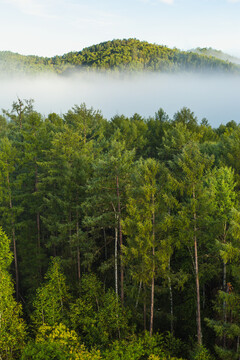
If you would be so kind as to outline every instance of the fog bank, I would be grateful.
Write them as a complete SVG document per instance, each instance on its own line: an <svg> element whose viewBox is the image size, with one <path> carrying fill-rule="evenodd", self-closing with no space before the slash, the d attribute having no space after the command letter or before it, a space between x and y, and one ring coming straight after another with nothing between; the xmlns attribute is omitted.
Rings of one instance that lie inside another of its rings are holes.
<svg viewBox="0 0 240 360"><path fill-rule="evenodd" d="M239 100L240 88L240 77L231 75L189 74L145 74L141 73L132 75L125 74L115 75L92 73L76 73L66 77L54 75L44 75L32 77L6 78L1 78L0 99L0 108L10 109L12 102L18 98L23 99L33 98L35 102L35 109L45 115L54 112L62 114L66 112L75 104L80 105L83 101L89 107L102 111L104 117L109 119L115 115L123 114L129 116L138 113L144 117L153 116L160 107L166 111L170 117L184 106L188 107L193 111L200 121L203 117L207 118L210 124L215 127L233 120L240 123L240 104Z"/></svg>

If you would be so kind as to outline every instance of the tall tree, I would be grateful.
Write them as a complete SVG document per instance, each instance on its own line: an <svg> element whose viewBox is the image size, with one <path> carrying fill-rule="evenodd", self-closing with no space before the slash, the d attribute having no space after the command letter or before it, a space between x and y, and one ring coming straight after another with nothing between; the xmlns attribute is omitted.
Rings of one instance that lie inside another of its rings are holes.
<svg viewBox="0 0 240 360"><path fill-rule="evenodd" d="M199 265L199 247L204 241L205 233L207 226L207 219L209 212L210 199L205 190L204 185L204 179L206 179L213 164L214 158L201 153L197 144L195 143L190 143L184 147L181 154L175 159L176 168L175 169L175 175L179 182L179 186L181 191L180 202L181 200L181 207L178 212L179 230L179 235L182 240L188 247L191 254L191 249L193 248L192 258L195 275L196 297L196 305L197 309L196 313L197 333L197 340L199 345L202 345L201 313L200 302Z"/></svg>
<svg viewBox="0 0 240 360"><path fill-rule="evenodd" d="M119 257L120 259L120 281L121 301L124 302L124 272L123 265L121 260L123 240L121 224L122 214L126 201L126 186L128 185L135 152L131 151L125 150L125 142L118 141L119 132L116 132L111 140L107 145L107 152L95 160L94 166L94 171L93 176L88 185L88 197L85 204L85 209L86 213L85 222L86 226L90 227L94 226L102 231L105 229L110 228L114 234L114 257L115 279L115 287L116 295L118 295L118 269ZM118 249L120 249L119 256L118 255Z"/></svg>
<svg viewBox="0 0 240 360"><path fill-rule="evenodd" d="M124 247L124 255L125 261L130 269L132 278L139 283L143 283L144 287L150 285L151 289L150 314L150 324L149 331L151 336L153 332L154 310L155 282L156 278L168 267L169 256L166 245L163 238L161 238L161 228L159 224L160 220L164 216L161 212L161 184L159 184L160 170L158 162L152 158L138 163L135 169L134 183L134 187L129 189L127 207L127 215L123 223L124 232L127 236L127 243Z"/></svg>
<svg viewBox="0 0 240 360"><path fill-rule="evenodd" d="M98 150L94 143L94 138L100 136L100 130L103 120L99 113L95 113L83 105L80 107L76 107L64 116L65 120L60 124L59 128L51 142L51 146L47 152L47 157L41 164L43 171L42 178L41 191L43 194L43 205L44 213L41 217L44 225L48 232L48 236L46 240L46 245L53 255L62 255L66 260L66 265L71 272L73 267L75 275L79 282L81 275L82 260L81 251L81 245L85 245L85 236L82 226L82 203L85 199L85 187L87 178L91 176L91 164Z"/></svg>
<svg viewBox="0 0 240 360"><path fill-rule="evenodd" d="M19 296L19 279L18 260L18 256L16 236L16 219L17 215L22 211L16 204L16 199L14 198L16 187L16 170L15 168L17 160L17 150L12 143L6 136L0 141L0 194L1 202L0 211L1 217L0 222L5 228L12 240L13 249L14 257L15 277L16 291L17 301Z"/></svg>
<svg viewBox="0 0 240 360"><path fill-rule="evenodd" d="M220 253L224 263L228 268L229 273L227 278L232 281L227 281L226 286L223 290L219 290L214 303L215 319L205 319L209 327L213 329L217 337L215 346L215 350L219 358L225 360L230 359L234 359L238 360L240 356L240 318L239 314L240 308L239 306L240 302L240 278L239 274L240 244L239 240L240 238L240 212L233 208L231 214L231 220L229 230L228 241L223 242L222 244Z"/></svg>
<svg viewBox="0 0 240 360"><path fill-rule="evenodd" d="M23 115L24 119L21 130L19 134L19 139L15 138L14 144L18 152L17 171L16 182L18 186L17 198L17 202L22 211L18 218L17 231L19 242L19 255L21 258L21 262L19 265L19 269L21 280L21 285L25 292L28 287L28 292L35 291L42 279L42 273L47 262L43 241L44 233L41 218L41 210L43 202L43 198L40 192L42 170L39 165L46 156L46 151L49 147L51 134L47 132L46 124L39 113L33 111Z"/></svg>
<svg viewBox="0 0 240 360"><path fill-rule="evenodd" d="M217 239L219 243L220 250L221 252L221 244L225 245L229 238L229 234L231 238L230 226L232 219L232 213L233 209L237 207L237 194L235 190L236 184L234 171L230 168L226 167L222 167L213 171L211 177L208 181L208 185L212 194L214 195L215 209L213 214L214 218L214 223L216 234ZM226 263L227 262L223 261L223 279L222 283L223 291L227 291L227 270Z"/></svg>

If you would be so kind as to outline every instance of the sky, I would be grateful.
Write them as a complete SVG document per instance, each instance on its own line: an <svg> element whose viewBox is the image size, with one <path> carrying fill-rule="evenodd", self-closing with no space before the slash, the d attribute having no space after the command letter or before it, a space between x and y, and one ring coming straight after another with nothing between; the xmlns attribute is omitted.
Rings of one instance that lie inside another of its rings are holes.
<svg viewBox="0 0 240 360"><path fill-rule="evenodd" d="M232 55L240 57L240 0L0 0L0 32L1 36L0 51L8 50L26 55L52 56L59 55L72 51L79 51L88 46L112 39L135 38L153 43L186 50L198 47L210 47L224 51Z"/></svg>

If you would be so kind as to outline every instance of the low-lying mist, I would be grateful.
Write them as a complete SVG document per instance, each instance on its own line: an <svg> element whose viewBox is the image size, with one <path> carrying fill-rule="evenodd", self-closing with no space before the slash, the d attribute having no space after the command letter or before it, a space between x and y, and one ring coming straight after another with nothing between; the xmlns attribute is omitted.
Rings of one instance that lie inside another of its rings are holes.
<svg viewBox="0 0 240 360"><path fill-rule="evenodd" d="M103 116L109 119L115 115L123 114L131 117L135 112L144 117L153 116L160 107L171 117L184 106L190 108L200 120L206 117L211 125L215 127L233 120L240 123L240 104L239 100L240 88L240 77L232 75L208 74L168 74L144 73L110 75L101 73L81 72L66 76L48 75L2 78L0 92L0 108L11 109L11 105L17 98L24 99L34 99L36 110L47 116L50 112L65 113L73 106L85 102L87 106L102 111Z"/></svg>

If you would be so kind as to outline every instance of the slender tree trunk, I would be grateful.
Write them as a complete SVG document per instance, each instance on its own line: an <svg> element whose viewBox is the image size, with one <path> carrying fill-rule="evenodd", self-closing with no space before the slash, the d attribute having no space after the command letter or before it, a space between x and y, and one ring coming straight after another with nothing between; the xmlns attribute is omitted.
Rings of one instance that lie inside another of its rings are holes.
<svg viewBox="0 0 240 360"><path fill-rule="evenodd" d="M144 312L143 310L144 324L144 330L145 332L147 327L145 326L147 325L146 322L146 287L144 284L144 310L143 308Z"/></svg>
<svg viewBox="0 0 240 360"><path fill-rule="evenodd" d="M41 247L40 240L40 214L37 210L36 221L37 219L37 238L38 252L40 252L40 245ZM36 164L35 166L35 193L39 192L38 191L38 169ZM36 162L36 159L35 160Z"/></svg>
<svg viewBox="0 0 240 360"><path fill-rule="evenodd" d="M13 216L13 208L11 194L10 181L9 177L9 173L7 173L7 179L9 198L9 206L11 214L11 218L12 236L13 245L14 257L15 274L16 288L16 297L18 301L19 295L19 282L18 265L17 250L16 243L15 230L15 226Z"/></svg>
<svg viewBox="0 0 240 360"><path fill-rule="evenodd" d="M226 292L227 290L227 282L226 277L227 279L227 272L226 263L223 259L223 291ZM223 313L224 323L228 322L227 321L226 303L226 301L223 301ZM227 224L225 221L224 225L223 242L225 245L226 243L226 232ZM223 339L223 346L225 349L226 345L226 335L224 332Z"/></svg>
<svg viewBox="0 0 240 360"><path fill-rule="evenodd" d="M103 228L104 239L104 243L105 255L105 259L106 261L108 256L107 253L107 246L106 235L105 228Z"/></svg>
<svg viewBox="0 0 240 360"><path fill-rule="evenodd" d="M150 320L150 336L152 336L153 330L153 325L154 309L154 287L155 283L154 285L155 280L153 275L152 279L151 290L151 303ZM153 252L154 254L154 251ZM153 270L154 272L154 269Z"/></svg>
<svg viewBox="0 0 240 360"><path fill-rule="evenodd" d="M120 252L120 274L121 292L121 300L122 306L124 303L124 271L122 261L122 247L123 243L122 238L121 217L121 207L120 196L119 183L119 179L117 175L116 180L117 193L118 205L118 216L119 234Z"/></svg>
<svg viewBox="0 0 240 360"><path fill-rule="evenodd" d="M153 258L152 263L152 275L151 294L151 301L150 320L150 336L152 336L153 331L153 327L154 309L154 300L155 282L155 220L154 201L155 203L154 195L152 195L152 203L153 207L152 220L152 243L153 241L152 254Z"/></svg>
<svg viewBox="0 0 240 360"><path fill-rule="evenodd" d="M115 256L114 254L115 262L115 287L116 299L118 302L118 216L115 210L116 210L113 204L112 204L115 214ZM117 325L118 330L118 334L119 338L119 340L121 336L119 326ZM117 318L117 323L118 321L119 315L118 313L116 314Z"/></svg>
<svg viewBox="0 0 240 360"><path fill-rule="evenodd" d="M194 215L193 213L194 219L194 243L195 263L195 270L196 284L197 304L196 320L197 322L197 334L198 344L201 345L202 343L201 321L200 299L200 294L199 279L199 275L198 256L197 237L197 226L196 222L197 220L197 216L195 208L195 204L194 206ZM193 185L193 198L195 201L195 188Z"/></svg>
<svg viewBox="0 0 240 360"><path fill-rule="evenodd" d="M37 238L38 250L40 251L41 242L40 239L40 214L41 213L37 212Z"/></svg>
<svg viewBox="0 0 240 360"><path fill-rule="evenodd" d="M18 267L17 250L16 245L15 232L15 228L13 222L12 225L12 236L13 240L14 254L15 271L16 287L16 298L18 302L19 294L19 280Z"/></svg>
<svg viewBox="0 0 240 360"><path fill-rule="evenodd" d="M115 291L117 299L118 299L118 216L116 210L116 209L113 203L112 202L113 211L114 209L115 219L115 245L114 258L114 262L115 280Z"/></svg>
<svg viewBox="0 0 240 360"><path fill-rule="evenodd" d="M170 305L170 310L171 318L170 322L171 328L171 334L174 334L173 321L173 295L172 288L171 279L169 275L168 277L169 289ZM169 261L169 269L170 271L170 266L171 266L170 262L170 258Z"/></svg>
<svg viewBox="0 0 240 360"><path fill-rule="evenodd" d="M197 302L197 332L198 344L201 345L202 343L201 322L201 318L200 303L200 295L199 282L199 278L198 259L197 244L197 240L196 236L194 236L194 240L195 256L195 265L196 283Z"/></svg>
<svg viewBox="0 0 240 360"><path fill-rule="evenodd" d="M106 261L108 256L107 249L107 242L105 228L103 228L104 242L105 255L105 259ZM106 285L106 278L107 278L105 274L104 279L104 284L103 282L104 289L103 289L105 293Z"/></svg>
<svg viewBox="0 0 240 360"><path fill-rule="evenodd" d="M115 291L117 298L118 296L118 258L117 260L118 255L118 251L117 247L118 243L118 229L116 225L115 228L115 254L114 258L115 262Z"/></svg>
<svg viewBox="0 0 240 360"><path fill-rule="evenodd" d="M139 285L138 294L137 296L135 308L137 309L139 301L140 294L142 285L142 280L141 280Z"/></svg>
<svg viewBox="0 0 240 360"><path fill-rule="evenodd" d="M203 294L202 298L203 296L202 304L202 308L205 309L205 297L206 299L205 292L205 284L203 284Z"/></svg>
<svg viewBox="0 0 240 360"><path fill-rule="evenodd" d="M67 223L69 224L68 228L69 244L69 255L73 264L75 264L75 255L72 249L73 245L72 247L72 229L71 225L72 221L72 215L71 208L68 212ZM77 274L77 269L76 272Z"/></svg>
<svg viewBox="0 0 240 360"><path fill-rule="evenodd" d="M223 261L223 290L225 293L227 289L226 284L226 263L227 262ZM224 226L223 241L224 244L226 244L226 229L227 225L225 221Z"/></svg>
<svg viewBox="0 0 240 360"><path fill-rule="evenodd" d="M170 312L171 318L170 323L171 333L173 336L174 332L173 315L173 294L172 287L171 278L172 277L168 276L169 289L170 305ZM171 270L171 257L169 257L169 273ZM170 216L171 213L171 210L169 208L168 212Z"/></svg>
<svg viewBox="0 0 240 360"><path fill-rule="evenodd" d="M72 215L71 210L69 210L68 221L70 226L69 227L69 239L71 243L72 231L71 225L72 219Z"/></svg>
<svg viewBox="0 0 240 360"><path fill-rule="evenodd" d="M41 281L42 271L40 259L41 240L40 235L40 214L38 210L37 211L36 217L37 229L37 261L39 269L39 281ZM35 165L35 193L39 192L38 191L38 168L36 164ZM35 159L35 163L37 161L36 157Z"/></svg>
<svg viewBox="0 0 240 360"><path fill-rule="evenodd" d="M77 219L76 226L77 243L77 274L79 282L81 278L81 267L80 256L80 252L79 235L79 226L78 215L78 211L76 214Z"/></svg>
<svg viewBox="0 0 240 360"><path fill-rule="evenodd" d="M238 335L237 340L237 348L236 349L238 354L239 350L239 341L240 339ZM240 356L237 358L240 359Z"/></svg>

